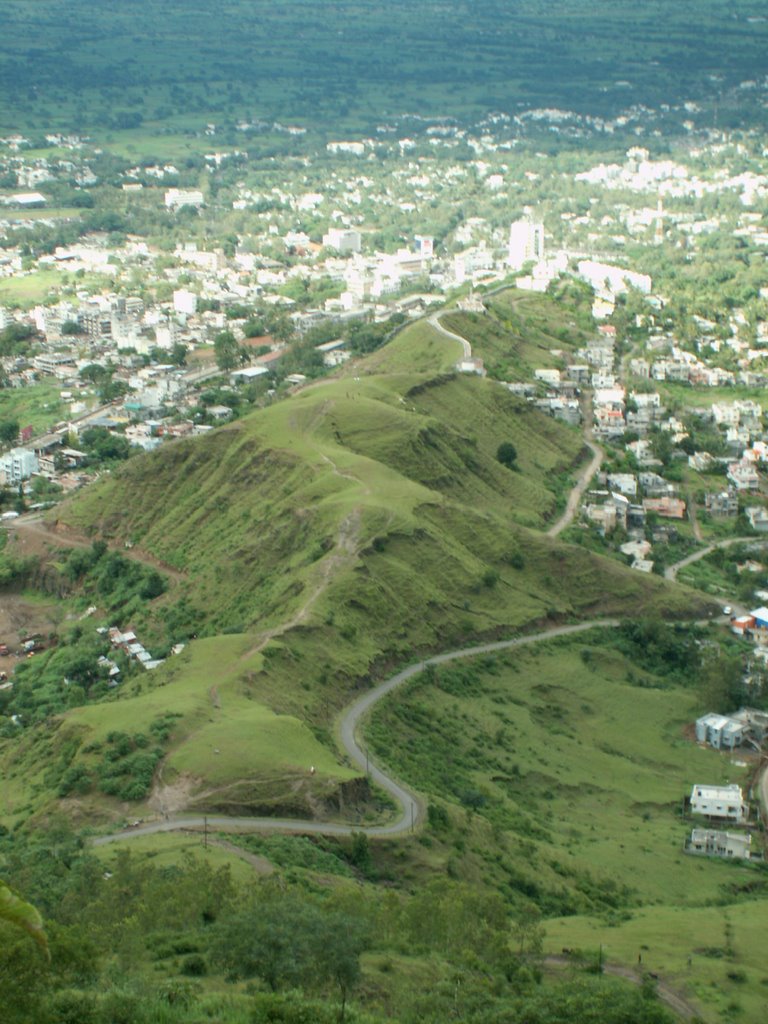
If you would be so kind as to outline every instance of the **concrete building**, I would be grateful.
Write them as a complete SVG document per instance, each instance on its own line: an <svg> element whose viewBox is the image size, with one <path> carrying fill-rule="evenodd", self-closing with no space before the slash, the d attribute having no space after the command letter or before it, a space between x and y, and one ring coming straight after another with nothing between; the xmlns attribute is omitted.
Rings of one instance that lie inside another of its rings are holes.
<svg viewBox="0 0 768 1024"><path fill-rule="evenodd" d="M685 845L686 852L696 855L711 856L736 859L762 859L761 854L752 851L752 837L750 833L733 833L704 829L693 829L690 836Z"/></svg>
<svg viewBox="0 0 768 1024"><path fill-rule="evenodd" d="M634 474L622 473L612 473L607 475L607 482L612 491L616 491L628 497L635 497L637 494L637 479Z"/></svg>
<svg viewBox="0 0 768 1024"><path fill-rule="evenodd" d="M738 462L728 463L727 478L737 491L742 492L753 492L758 490L759 484L759 475L753 464L744 460Z"/></svg>
<svg viewBox="0 0 768 1024"><path fill-rule="evenodd" d="M175 188L171 188L166 191L164 198L166 208L171 209L178 209L184 206L189 206L198 208L204 205L204 197L202 192L198 190L187 190Z"/></svg>
<svg viewBox="0 0 768 1024"><path fill-rule="evenodd" d="M322 243L324 247L331 248L341 254L360 253L361 249L362 239L361 233L355 230L343 228L330 228L327 233L323 235Z"/></svg>
<svg viewBox="0 0 768 1024"><path fill-rule="evenodd" d="M768 532L768 512L764 507L756 506L750 506L744 511L752 528L758 532Z"/></svg>
<svg viewBox="0 0 768 1024"><path fill-rule="evenodd" d="M179 289L174 291L173 296L173 303L175 312L184 315L194 315L197 310L197 295L185 289Z"/></svg>
<svg viewBox="0 0 768 1024"><path fill-rule="evenodd" d="M738 515L739 508L738 495L735 489L730 488L726 491L718 492L707 492L705 495L705 510L714 516L733 517Z"/></svg>
<svg viewBox="0 0 768 1024"><path fill-rule="evenodd" d="M94 338L110 337L112 333L112 326L113 311L110 303L106 299L91 301L80 309L78 318L81 327L86 334Z"/></svg>
<svg viewBox="0 0 768 1024"><path fill-rule="evenodd" d="M75 359L74 355L63 353L41 353L33 358L32 363L35 369L43 373L55 376L61 378L69 377L75 374Z"/></svg>
<svg viewBox="0 0 768 1024"><path fill-rule="evenodd" d="M663 518L681 519L685 518L686 510L686 502L679 498L668 496L664 496L659 498L644 498L642 504L646 512L652 512Z"/></svg>
<svg viewBox="0 0 768 1024"><path fill-rule="evenodd" d="M527 210L525 216L519 220L511 224L510 229L508 251L508 264L512 270L520 270L528 262L533 261L538 262L544 259L545 254L544 227L542 221L534 218Z"/></svg>
<svg viewBox="0 0 768 1024"><path fill-rule="evenodd" d="M34 452L21 448L14 448L0 458L0 482L8 486L16 486L29 478L35 473L39 471L39 462Z"/></svg>
<svg viewBox="0 0 768 1024"><path fill-rule="evenodd" d="M691 813L708 817L728 820L739 823L747 822L749 812L748 805L744 802L741 787L735 784L724 786L717 786L697 784L692 787L690 799Z"/></svg>
<svg viewBox="0 0 768 1024"><path fill-rule="evenodd" d="M732 750L741 744L748 730L748 724L730 717L711 713L698 718L695 726L697 742L706 743L716 749L727 749Z"/></svg>

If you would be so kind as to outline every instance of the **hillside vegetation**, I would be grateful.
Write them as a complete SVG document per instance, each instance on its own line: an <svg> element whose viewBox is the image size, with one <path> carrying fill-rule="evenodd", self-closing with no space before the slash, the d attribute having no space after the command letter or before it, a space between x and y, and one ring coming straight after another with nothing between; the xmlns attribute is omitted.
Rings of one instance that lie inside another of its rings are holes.
<svg viewBox="0 0 768 1024"><path fill-rule="evenodd" d="M133 547L133 555L172 568L168 592L146 604L129 623L155 651L196 638L182 656L55 720L57 727L12 745L6 814L21 815L55 797L77 800L80 814L120 813L120 798L151 798L155 809L220 808L242 812L272 809L291 814L363 813L364 790L343 796L355 774L337 761L331 732L335 716L356 689L423 652L442 650L548 621L652 611L688 617L695 609L686 593L585 551L548 539L540 532L562 507L569 479L583 457L580 433L543 416L495 382L448 372L408 374L401 369L403 353L434 349L436 332L420 323L341 379L321 382L228 427L139 456L56 510L57 530ZM174 716L160 745L152 741L149 753L130 746L163 711ZM495 458L499 443L511 442L519 454L512 470ZM104 747L113 733L128 734L123 755ZM56 761L56 772L29 770L50 756ZM440 339L442 350L455 355L453 343Z"/></svg>
<svg viewBox="0 0 768 1024"><path fill-rule="evenodd" d="M747 785L755 766L690 741L690 726L706 700L696 671L674 676L641 670L621 652L617 633L603 630L578 639L561 639L514 652L485 656L425 671L375 711L367 732L372 749L404 778L417 778L432 806L427 852L429 870L491 886L513 905L530 899L547 918L545 947L551 954L602 947L604 958L655 973L708 1006L704 1020L762 1020L765 1006L764 944L759 933L768 895L764 866L685 855L682 848L697 820L682 816L683 798L699 780ZM424 864L411 868L410 884L419 883Z"/></svg>

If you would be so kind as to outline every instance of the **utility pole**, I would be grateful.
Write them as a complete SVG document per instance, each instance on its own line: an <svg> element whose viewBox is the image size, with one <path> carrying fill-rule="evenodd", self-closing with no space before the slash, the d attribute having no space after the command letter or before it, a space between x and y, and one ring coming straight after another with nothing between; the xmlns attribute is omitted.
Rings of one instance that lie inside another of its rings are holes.
<svg viewBox="0 0 768 1024"><path fill-rule="evenodd" d="M204 848L208 849L208 822L207 815L204 815Z"/></svg>

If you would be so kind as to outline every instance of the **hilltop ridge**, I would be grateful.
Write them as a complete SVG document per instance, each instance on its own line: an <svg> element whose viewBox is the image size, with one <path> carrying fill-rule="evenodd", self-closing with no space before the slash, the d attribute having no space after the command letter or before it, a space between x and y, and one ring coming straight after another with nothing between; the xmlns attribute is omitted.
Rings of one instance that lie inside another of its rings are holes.
<svg viewBox="0 0 768 1024"><path fill-rule="evenodd" d="M686 592L545 534L565 503L572 477L588 454L579 431L555 422L493 381L450 371L441 361L433 372L403 372L402 360L434 345L436 332L420 323L339 379L325 380L201 438L179 441L129 462L56 509L52 529L103 541L174 568L170 591L145 607L139 622L142 635L156 649L197 637L183 654L140 680L130 679L106 702L75 709L62 717L47 742L56 750L68 736L66 770L96 771L88 746L129 720L139 727L163 712L176 714L151 798L154 809L199 808L315 814L338 813L345 798L339 795L358 774L338 761L332 734L333 718L356 691L417 655L508 636L510 632L604 615L657 614L682 618L703 607ZM514 469L500 464L495 453L504 440L519 452ZM80 807L86 815L118 814L100 799ZM277 729L289 737L276 747L269 738ZM322 770L306 778L309 764ZM441 341L441 357L453 347Z"/></svg>

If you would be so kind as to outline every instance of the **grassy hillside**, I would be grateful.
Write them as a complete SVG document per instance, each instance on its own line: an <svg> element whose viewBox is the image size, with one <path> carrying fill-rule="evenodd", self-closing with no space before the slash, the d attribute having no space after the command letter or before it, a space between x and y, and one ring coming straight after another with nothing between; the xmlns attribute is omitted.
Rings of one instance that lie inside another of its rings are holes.
<svg viewBox="0 0 768 1024"><path fill-rule="evenodd" d="M446 328L472 341L473 355L483 359L487 372L496 379L510 381L531 381L536 368L561 368L565 365L564 356L584 344L594 332L590 306L592 296L576 285L570 284L561 290L557 300L547 295L526 292L511 288L490 296L486 301L486 314L454 312L443 317L442 322Z"/></svg>
<svg viewBox="0 0 768 1024"><path fill-rule="evenodd" d="M341 379L325 381L200 439L178 442L131 461L55 510L58 529L133 547L133 554L173 567L167 593L145 606L131 623L155 652L196 636L183 655L105 695L99 703L72 710L40 736L33 730L5 756L11 786L3 811L16 819L56 796L75 801L78 815L126 813L130 799L151 800L154 810L192 806L323 814L336 813L342 801L355 820L360 793L345 797L353 773L337 762L332 732L334 717L356 689L423 651L442 650L543 622L615 613L689 615L695 610L686 592L542 535L541 529L556 516L582 452L581 435L532 409L494 382L445 372L442 357L456 347L420 323ZM162 743L139 749L131 737L145 733L162 712L172 716ZM496 448L510 440L519 453L514 471L496 461ZM403 356L425 367L439 351L438 372L403 372ZM109 741L110 734L123 732L129 740Z"/></svg>
<svg viewBox="0 0 768 1024"><path fill-rule="evenodd" d="M768 891L763 867L685 856L682 845L694 822L681 819L681 800L695 781L748 783L749 768L690 741L690 724L700 709L694 679L688 688L640 671L611 646L611 634L603 633L577 641L561 641L506 655L480 658L427 672L376 711L367 732L372 748L404 778L418 778L423 791L445 814L432 816L429 869L494 887L514 903L533 899L547 915L547 948L558 955L563 947L596 951L601 944L606 958L633 967L640 953L646 970L657 972L695 1000L715 1006L722 1019L736 1019L739 1005L748 1020L758 1020L764 1000L764 948L757 933L765 916Z"/></svg>

